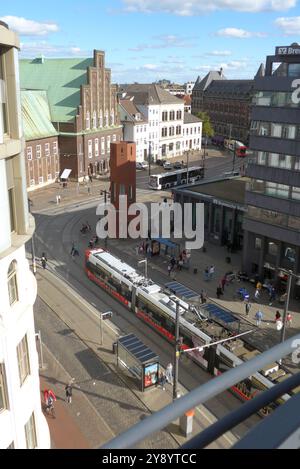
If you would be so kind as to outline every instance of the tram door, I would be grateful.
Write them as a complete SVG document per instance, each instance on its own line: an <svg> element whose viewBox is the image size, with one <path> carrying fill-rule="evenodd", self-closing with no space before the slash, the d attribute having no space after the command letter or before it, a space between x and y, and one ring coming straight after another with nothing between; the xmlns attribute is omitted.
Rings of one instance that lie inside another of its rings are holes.
<svg viewBox="0 0 300 469"><path fill-rule="evenodd" d="M134 313L135 312L136 298L136 288L134 285L132 288L132 294L131 305L131 309Z"/></svg>

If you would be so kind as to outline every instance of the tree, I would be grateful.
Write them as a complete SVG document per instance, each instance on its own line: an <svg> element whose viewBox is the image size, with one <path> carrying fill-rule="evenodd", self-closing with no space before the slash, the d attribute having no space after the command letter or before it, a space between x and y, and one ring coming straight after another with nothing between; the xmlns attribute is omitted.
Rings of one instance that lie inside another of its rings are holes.
<svg viewBox="0 0 300 469"><path fill-rule="evenodd" d="M202 120L202 134L207 137L212 137L214 134L214 130L211 124L209 115L205 112L198 112L196 116L197 117Z"/></svg>

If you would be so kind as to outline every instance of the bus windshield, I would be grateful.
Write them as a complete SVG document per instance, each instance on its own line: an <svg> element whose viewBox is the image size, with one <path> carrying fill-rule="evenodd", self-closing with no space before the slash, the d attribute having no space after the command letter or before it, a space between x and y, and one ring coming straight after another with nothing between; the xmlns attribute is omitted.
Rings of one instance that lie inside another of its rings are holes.
<svg viewBox="0 0 300 469"><path fill-rule="evenodd" d="M158 177L156 176L151 176L150 179L150 186L155 188L158 187Z"/></svg>

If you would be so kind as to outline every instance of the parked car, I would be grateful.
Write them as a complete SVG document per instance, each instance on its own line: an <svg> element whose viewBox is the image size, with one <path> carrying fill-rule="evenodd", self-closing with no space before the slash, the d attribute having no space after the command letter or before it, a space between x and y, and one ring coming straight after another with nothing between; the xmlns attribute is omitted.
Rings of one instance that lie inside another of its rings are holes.
<svg viewBox="0 0 300 469"><path fill-rule="evenodd" d="M183 167L183 163L178 161L174 163L173 166L174 169L182 169Z"/></svg>
<svg viewBox="0 0 300 469"><path fill-rule="evenodd" d="M145 170L149 167L148 166L147 162L143 161L144 162L137 162L136 165L136 169Z"/></svg>
<svg viewBox="0 0 300 469"><path fill-rule="evenodd" d="M163 164L167 161L164 159L157 159L156 162L157 165L162 166L163 166Z"/></svg>
<svg viewBox="0 0 300 469"><path fill-rule="evenodd" d="M163 163L163 168L166 170L171 170L173 167L171 163L166 161Z"/></svg>

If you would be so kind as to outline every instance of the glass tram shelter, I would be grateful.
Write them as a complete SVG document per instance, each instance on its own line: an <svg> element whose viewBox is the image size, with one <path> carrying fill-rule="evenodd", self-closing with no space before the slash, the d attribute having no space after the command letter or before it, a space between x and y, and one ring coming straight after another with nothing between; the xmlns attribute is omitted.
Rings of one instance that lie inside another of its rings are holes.
<svg viewBox="0 0 300 469"><path fill-rule="evenodd" d="M142 392L146 389L154 386L158 383L159 367L159 357L139 339L133 334L129 334L118 339L117 346L117 364L122 366L127 369L134 378L136 383Z"/></svg>

